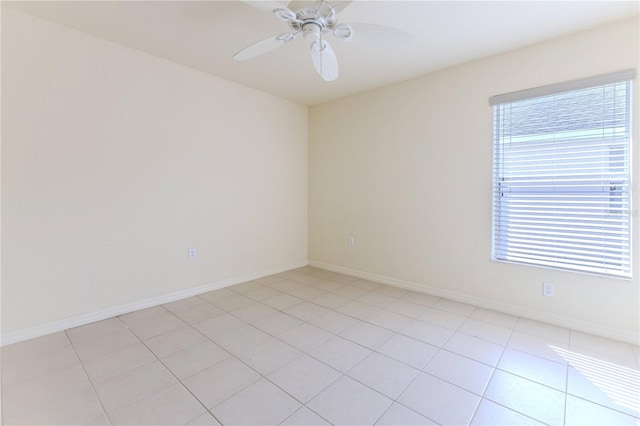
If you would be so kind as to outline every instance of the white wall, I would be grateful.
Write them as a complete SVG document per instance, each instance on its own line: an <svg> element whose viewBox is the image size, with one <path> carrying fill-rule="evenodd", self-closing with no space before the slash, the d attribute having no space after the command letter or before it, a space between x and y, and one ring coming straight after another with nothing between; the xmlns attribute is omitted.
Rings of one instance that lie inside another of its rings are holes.
<svg viewBox="0 0 640 426"><path fill-rule="evenodd" d="M491 190L492 112L487 99L493 95L631 68L639 69L639 20L635 19L467 64L403 83L314 107L309 111L309 255L310 263L418 288L434 293L576 328L627 340L637 340L639 328L639 223L637 213L633 220L634 280L628 281L490 261L491 237ZM636 81L633 145L633 197L636 213L639 199L638 85ZM556 298L542 298L542 280L556 283ZM347 248L348 235L356 236L355 248Z"/></svg>
<svg viewBox="0 0 640 426"><path fill-rule="evenodd" d="M63 320L236 277L307 263L307 108L74 30L2 8L2 334L15 333ZM197 261L187 261L187 247L198 248Z"/></svg>

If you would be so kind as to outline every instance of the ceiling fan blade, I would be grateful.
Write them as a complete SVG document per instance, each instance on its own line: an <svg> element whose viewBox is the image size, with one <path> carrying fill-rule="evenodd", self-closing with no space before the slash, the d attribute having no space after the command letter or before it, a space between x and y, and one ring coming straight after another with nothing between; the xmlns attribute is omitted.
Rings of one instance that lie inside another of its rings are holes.
<svg viewBox="0 0 640 426"><path fill-rule="evenodd" d="M315 9L315 1L311 0L293 0L288 4L288 8L293 11L297 11L303 9Z"/></svg>
<svg viewBox="0 0 640 426"><path fill-rule="evenodd" d="M344 1L330 1L330 2L333 6L336 13L340 12L343 10L352 3L352 0L346 0Z"/></svg>
<svg viewBox="0 0 640 426"><path fill-rule="evenodd" d="M280 47L294 39L296 35L288 33L275 36L259 41L236 53L232 58L239 61L252 58L268 52Z"/></svg>
<svg viewBox="0 0 640 426"><path fill-rule="evenodd" d="M338 78L338 63L335 53L329 44L321 39L311 44L310 48L313 65L321 77L326 81L332 81Z"/></svg>
<svg viewBox="0 0 640 426"><path fill-rule="evenodd" d="M277 1L273 0L242 0L244 3L249 5L258 9L265 10L271 12L280 9L288 9L286 5Z"/></svg>
<svg viewBox="0 0 640 426"><path fill-rule="evenodd" d="M297 11L301 9L315 9L317 3L320 3L320 1L308 0L293 0L288 4L288 8L293 11ZM326 1L335 9L333 10L337 13L341 11L349 5L353 0L345 0L343 1Z"/></svg>
<svg viewBox="0 0 640 426"><path fill-rule="evenodd" d="M402 32L393 28L382 25L366 23L347 23L337 25L333 33L336 38L342 39L348 41L367 42L376 43L380 45L391 46L412 46L415 42L415 37L410 34Z"/></svg>

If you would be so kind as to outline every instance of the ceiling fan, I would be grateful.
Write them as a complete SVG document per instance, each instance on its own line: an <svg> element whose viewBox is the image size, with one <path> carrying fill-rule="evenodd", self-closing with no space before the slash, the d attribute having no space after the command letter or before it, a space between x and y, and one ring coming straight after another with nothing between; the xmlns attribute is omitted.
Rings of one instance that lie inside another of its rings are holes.
<svg viewBox="0 0 640 426"><path fill-rule="evenodd" d="M292 1L286 6L274 0L242 0L248 5L271 12L280 19L288 23L291 31L267 38L257 42L238 52L232 57L236 60L244 60L255 57L268 52L289 43L301 35L309 42L312 62L319 75L326 81L334 81L338 76L338 62L334 51L327 41L326 36L330 34L337 39L345 41L357 40L396 46L410 45L415 42L415 38L411 35L383 25L363 23L353 23L339 24L337 14L350 4L352 0L342 1L306 1L296 0Z"/></svg>

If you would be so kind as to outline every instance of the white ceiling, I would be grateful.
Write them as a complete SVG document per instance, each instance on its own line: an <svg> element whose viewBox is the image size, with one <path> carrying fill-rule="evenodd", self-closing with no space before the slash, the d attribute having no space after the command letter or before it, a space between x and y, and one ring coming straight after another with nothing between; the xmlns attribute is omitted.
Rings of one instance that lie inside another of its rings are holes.
<svg viewBox="0 0 640 426"><path fill-rule="evenodd" d="M405 80L466 62L632 17L639 14L639 1L355 1L338 15L340 22L362 22L383 24L416 35L416 45L407 48L393 49L330 39L339 60L340 74L335 82L326 82L317 75L311 63L308 44L302 38L262 56L241 62L231 59L234 53L258 40L288 31L288 25L271 14L237 1L51 1L1 2L6 6L138 49L232 81L308 105L313 105L366 90Z"/></svg>

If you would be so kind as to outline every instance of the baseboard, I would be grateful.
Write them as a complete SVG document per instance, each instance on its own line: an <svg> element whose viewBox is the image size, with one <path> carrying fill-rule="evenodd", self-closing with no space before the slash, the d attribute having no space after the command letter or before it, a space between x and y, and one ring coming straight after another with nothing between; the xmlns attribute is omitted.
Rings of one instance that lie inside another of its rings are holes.
<svg viewBox="0 0 640 426"><path fill-rule="evenodd" d="M571 318L531 309L488 300L439 288L357 270L345 267L313 260L309 260L308 264L311 266L368 280L448 299L516 316L551 324L616 340L636 344L640 343L638 334L631 332Z"/></svg>
<svg viewBox="0 0 640 426"><path fill-rule="evenodd" d="M7 345L50 334L83 325L125 314L135 311L167 303L198 295L203 293L279 273L308 265L308 261L304 260L248 274L233 277L196 287L182 290L176 292L134 302L56 321L50 323L19 331L7 333L0 336L0 346Z"/></svg>

